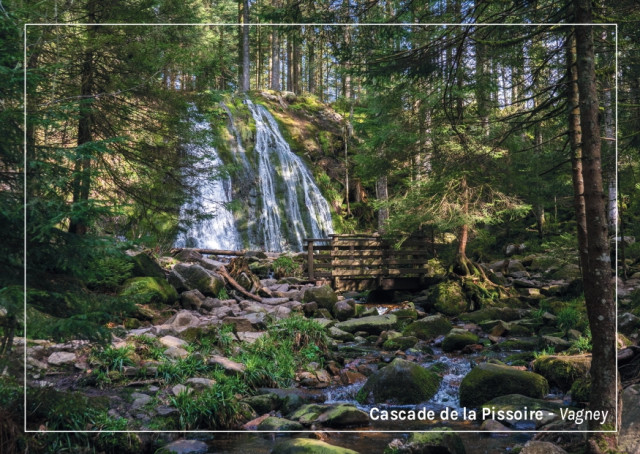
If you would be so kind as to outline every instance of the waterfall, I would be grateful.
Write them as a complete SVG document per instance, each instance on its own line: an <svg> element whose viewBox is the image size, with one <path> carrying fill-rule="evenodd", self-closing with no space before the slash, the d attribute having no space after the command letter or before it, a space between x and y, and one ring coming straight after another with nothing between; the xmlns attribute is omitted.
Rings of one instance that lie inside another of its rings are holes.
<svg viewBox="0 0 640 454"><path fill-rule="evenodd" d="M201 116L194 105L189 108L189 118L192 123L192 130L197 136L204 135L204 143L193 142L187 146L187 153L193 158L194 163L185 178L185 184L196 189L193 200L182 206L180 214L180 219L191 218L193 221L187 231L180 235L176 242L177 247L194 247L216 249L237 250L242 249L242 242L236 226L233 214L228 208L228 204L232 201L232 185L230 177L222 172L223 163L214 147L208 143L212 131L208 121ZM206 214L203 219L194 219L192 213Z"/></svg>
<svg viewBox="0 0 640 454"><path fill-rule="evenodd" d="M181 219L189 218L189 214L197 210L213 213L209 218L196 222L176 242L177 247L193 247L239 250L245 248L274 252L302 251L304 237L325 237L333 232L329 205L322 195L309 171L300 157L293 152L280 131L277 122L265 108L246 99L245 103L255 122L255 147L247 151L243 145L232 114L227 106L221 105L229 117L230 150L236 170L232 177L220 175L207 176L207 169L212 169L217 175L223 163L214 146L190 144L186 149L196 161L196 168L185 177L187 184L197 188L196 198L181 208ZM190 111L193 131L211 132L210 126L197 112L194 105ZM228 210L227 205L233 200L241 202L235 215Z"/></svg>
<svg viewBox="0 0 640 454"><path fill-rule="evenodd" d="M304 238L310 236L315 238L324 237L333 232L329 206L315 183L311 174L301 159L293 153L281 133L275 119L263 106L256 105L247 99L246 104L250 111L256 124L255 152L258 156L258 178L262 200L262 208L259 219L260 229L262 233L262 243L268 251L302 250Z"/></svg>

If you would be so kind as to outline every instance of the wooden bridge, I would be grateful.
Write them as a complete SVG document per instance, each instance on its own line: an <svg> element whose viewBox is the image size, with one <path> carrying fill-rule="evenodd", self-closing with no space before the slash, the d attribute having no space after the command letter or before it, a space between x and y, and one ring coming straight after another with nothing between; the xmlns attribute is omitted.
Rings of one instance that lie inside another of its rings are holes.
<svg viewBox="0 0 640 454"><path fill-rule="evenodd" d="M404 242L400 249L395 248L391 242L378 236L350 235L330 235L329 238L317 238L305 239L307 254L307 267L309 280L330 279L335 290L347 290L362 291L376 288L385 290L400 289L415 289L420 287L428 270L427 262L433 255L430 242L425 239L410 239Z"/></svg>

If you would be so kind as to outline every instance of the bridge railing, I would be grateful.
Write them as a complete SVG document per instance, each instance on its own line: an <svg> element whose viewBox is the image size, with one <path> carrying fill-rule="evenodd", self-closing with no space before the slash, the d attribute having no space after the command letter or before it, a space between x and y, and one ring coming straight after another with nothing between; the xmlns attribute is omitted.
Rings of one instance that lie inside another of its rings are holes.
<svg viewBox="0 0 640 454"><path fill-rule="evenodd" d="M309 280L324 279L332 279L335 286L340 279L379 279L395 277L419 277L427 271L427 262L433 255L430 244L425 238L407 239L398 250L392 242L379 236L361 235L330 235L329 238L305 239L307 247L307 263Z"/></svg>

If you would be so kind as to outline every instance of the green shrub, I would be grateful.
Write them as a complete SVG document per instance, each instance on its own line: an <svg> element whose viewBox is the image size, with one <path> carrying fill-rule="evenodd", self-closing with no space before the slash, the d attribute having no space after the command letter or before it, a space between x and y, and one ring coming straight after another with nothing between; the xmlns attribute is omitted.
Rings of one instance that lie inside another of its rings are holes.
<svg viewBox="0 0 640 454"><path fill-rule="evenodd" d="M111 290L115 290L127 279L131 277L131 271L134 265L123 253L116 255L106 255L98 257L94 257L87 265L88 271L88 276L86 280L87 286L92 289Z"/></svg>
<svg viewBox="0 0 640 454"><path fill-rule="evenodd" d="M573 329L577 327L581 320L581 315L579 311L572 307L565 307L558 312L557 316L556 325L566 333L571 329Z"/></svg>
<svg viewBox="0 0 640 454"><path fill-rule="evenodd" d="M294 276L297 276L301 274L301 269L299 264L295 263L292 257L284 255L282 255L274 260L272 264L272 269L275 277L278 278Z"/></svg>

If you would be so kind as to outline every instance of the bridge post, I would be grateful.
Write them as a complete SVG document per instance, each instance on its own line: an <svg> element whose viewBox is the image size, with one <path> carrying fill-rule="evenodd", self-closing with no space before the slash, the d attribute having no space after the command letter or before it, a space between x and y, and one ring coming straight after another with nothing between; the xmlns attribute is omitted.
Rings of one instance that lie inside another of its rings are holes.
<svg viewBox="0 0 640 454"><path fill-rule="evenodd" d="M307 250L308 256L308 277L310 281L316 280L314 278L314 268L313 247L313 240L308 240Z"/></svg>

